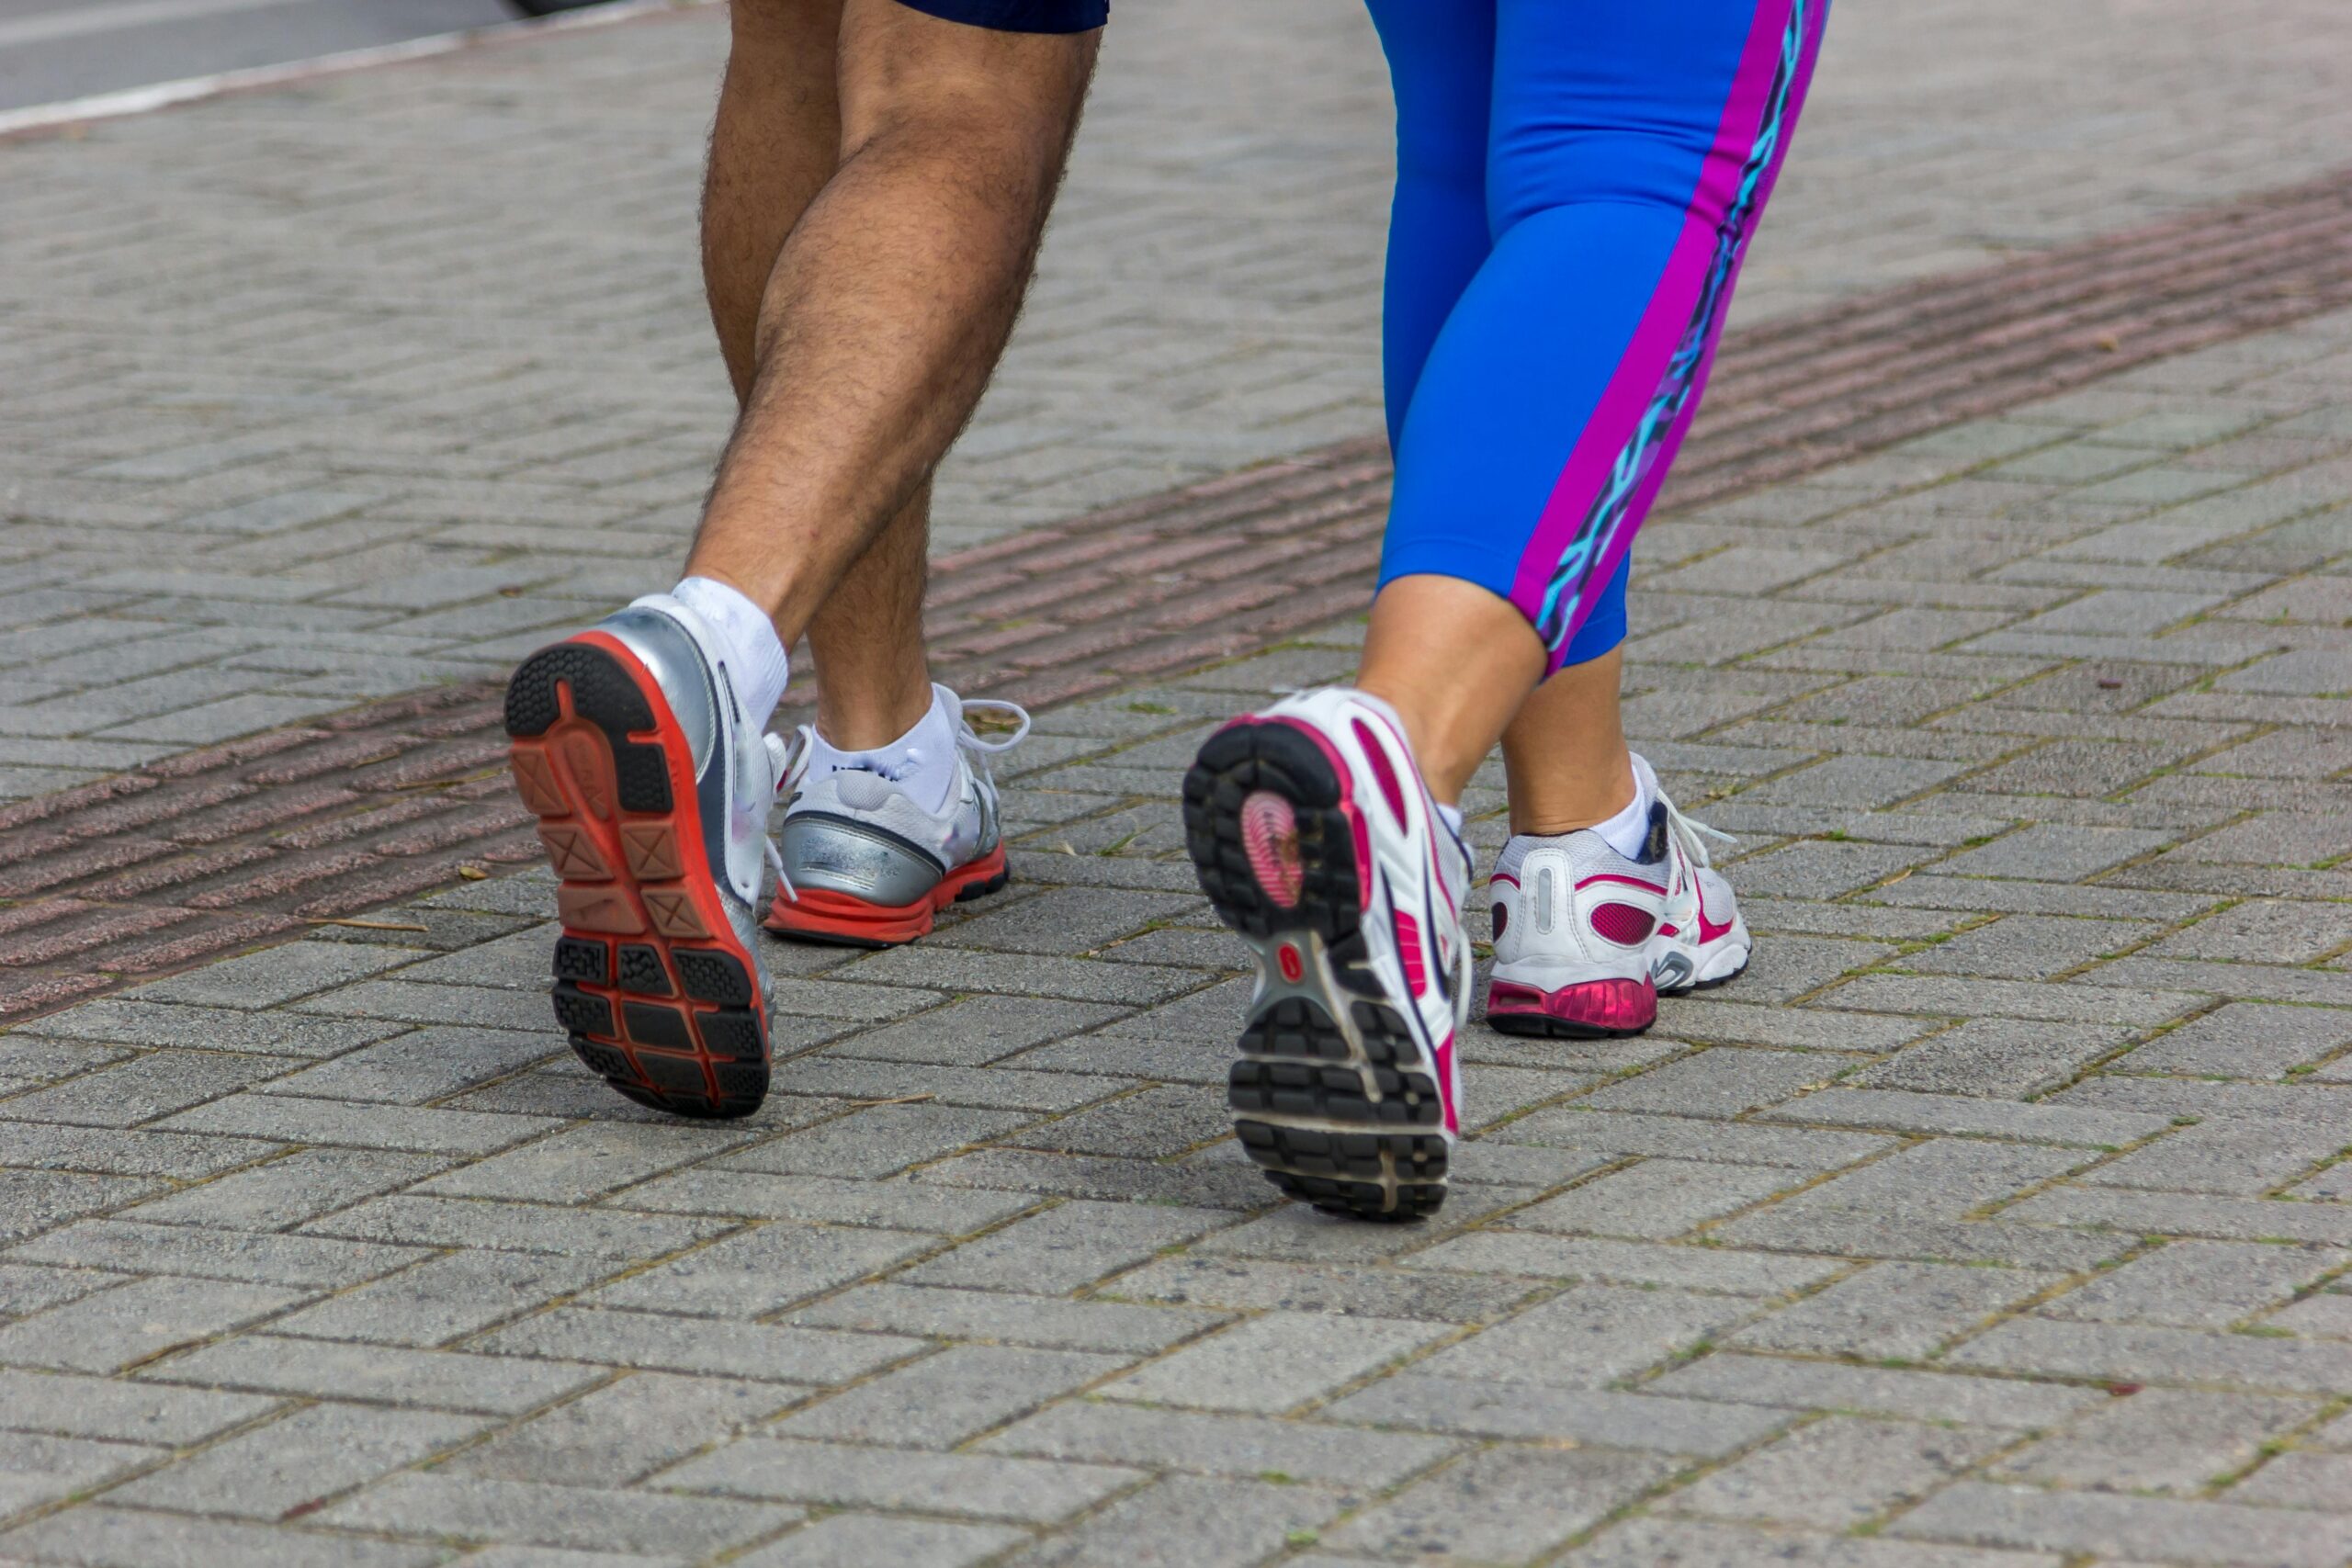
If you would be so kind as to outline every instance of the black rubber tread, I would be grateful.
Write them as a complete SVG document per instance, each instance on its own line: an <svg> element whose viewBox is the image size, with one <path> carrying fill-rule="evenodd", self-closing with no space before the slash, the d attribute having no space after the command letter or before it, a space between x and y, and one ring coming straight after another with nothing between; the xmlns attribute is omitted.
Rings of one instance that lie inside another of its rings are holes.
<svg viewBox="0 0 2352 1568"><path fill-rule="evenodd" d="M602 986L609 983L607 965L608 953L607 944L599 941L565 936L559 938L554 950L553 973L557 979Z"/></svg>
<svg viewBox="0 0 2352 1568"><path fill-rule="evenodd" d="M1277 995L1247 1021L1228 1078L1228 1103L1243 1149L1283 1193L1326 1211L1379 1222L1412 1221L1435 1213L1444 1201L1447 1153L1439 1089L1406 1020L1382 999L1385 991L1366 960L1354 840L1332 763L1314 740L1287 724L1243 722L1218 731L1204 743L1184 782L1183 805L1187 846L1204 892L1226 924L1256 942L1319 939L1339 985L1364 998L1348 1006L1355 1039L1313 999L1295 994ZM1250 867L1238 826L1242 802L1261 788L1289 799L1298 828L1303 884L1297 907L1283 909L1265 895ZM1367 1075L1380 1092L1376 1100L1364 1086Z"/></svg>
<svg viewBox="0 0 2352 1568"><path fill-rule="evenodd" d="M1384 1222L1409 1222L1436 1213L1444 1201L1448 1156L1444 1139L1433 1134L1370 1132L1338 1134L1243 1118L1235 1123L1244 1150L1280 1190L1318 1208ZM1386 1208L1387 1188L1382 1178L1392 1168L1396 1174L1396 1208Z"/></svg>
<svg viewBox="0 0 2352 1568"><path fill-rule="evenodd" d="M953 901L959 903L967 902L1003 890L1012 880L1008 870L984 883L971 884L958 890Z"/></svg>
<svg viewBox="0 0 2352 1568"><path fill-rule="evenodd" d="M673 994L672 985L658 950L648 944L626 944L618 949L617 983L620 988L639 994L665 997Z"/></svg>
<svg viewBox="0 0 2352 1568"><path fill-rule="evenodd" d="M698 1119L729 1119L750 1114L761 1104L770 1085L764 1042L745 966L730 953L669 950L682 984L691 969L723 1005L716 1013L682 1008L660 944L566 933L556 943L553 1008L580 1059L626 1099L672 1114ZM668 816L675 807L667 756L660 740L631 739L657 728L652 705L628 671L607 649L571 640L544 649L523 662L508 683L505 709L507 732L527 748L562 720L566 687L571 714L597 727L610 750L614 802L625 812ZM698 1049L711 1057L707 1077Z"/></svg>
<svg viewBox="0 0 2352 1568"><path fill-rule="evenodd" d="M543 736L562 714L556 689L560 683L571 686L573 712L598 724L616 744L631 734L654 728L653 715L635 680L606 650L589 644L570 640L538 650L524 662L510 680L505 698L505 728L512 738Z"/></svg>
<svg viewBox="0 0 2352 1568"><path fill-rule="evenodd" d="M628 1001L622 1007L628 1040L636 1045L686 1051L694 1049L694 1037L685 1018L675 1007L646 1002Z"/></svg>
<svg viewBox="0 0 2352 1568"><path fill-rule="evenodd" d="M571 982L558 982L551 991L553 1009L559 1023L568 1031L580 1034L608 1035L613 1034L613 1014L611 1005L604 997L583 991Z"/></svg>
<svg viewBox="0 0 2352 1568"><path fill-rule="evenodd" d="M1309 929L1333 947L1351 940L1360 955L1361 890L1357 885L1352 832L1340 803L1340 783L1328 758L1310 739L1286 724L1238 724L1218 731L1205 742L1184 781L1183 804L1187 845L1203 889L1226 924L1248 936L1263 939L1278 930ZM1251 871L1238 824L1242 801L1260 788L1273 791L1292 801L1296 818L1305 883L1297 908L1282 909L1264 895Z"/></svg>
<svg viewBox="0 0 2352 1568"><path fill-rule="evenodd" d="M695 1021L706 1051L715 1058L726 1058L756 1066L760 1064L761 1051L758 1022L748 1009L724 1009L715 1011L695 1013ZM722 1085L727 1080L722 1070Z"/></svg>
<svg viewBox="0 0 2352 1568"><path fill-rule="evenodd" d="M752 999L752 981L742 964L732 954L718 952L673 950L684 993L694 999L734 1007L748 1007Z"/></svg>
<svg viewBox="0 0 2352 1568"><path fill-rule="evenodd" d="M1442 1120L1442 1105L1434 1080L1424 1073L1401 1074L1392 1069L1379 1069L1374 1074L1383 1098L1375 1101L1366 1096L1359 1071L1351 1065L1317 1066L1303 1063L1266 1062L1245 1058L1232 1064L1228 1077L1228 1106L1238 1114L1281 1115L1374 1125L1436 1127Z"/></svg>

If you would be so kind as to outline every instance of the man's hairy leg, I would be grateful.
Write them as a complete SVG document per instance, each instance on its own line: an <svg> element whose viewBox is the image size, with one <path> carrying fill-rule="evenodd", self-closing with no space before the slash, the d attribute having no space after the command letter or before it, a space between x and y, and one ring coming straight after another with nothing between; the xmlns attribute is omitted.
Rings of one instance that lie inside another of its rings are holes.
<svg viewBox="0 0 2352 1568"><path fill-rule="evenodd" d="M770 611L786 644L812 626L854 564L913 502L978 400L1012 325L1091 71L1094 36L1004 34L945 22L886 0L844 0L836 80L842 129L840 163L786 238L760 299L750 396L713 490L687 571L730 584ZM876 560L899 585L922 558L919 537L911 549Z"/></svg>
<svg viewBox="0 0 2352 1568"><path fill-rule="evenodd" d="M703 260L709 309L739 403L748 403L753 387L761 303L787 235L839 163L842 140L836 74L842 0L735 0L730 8L732 42L710 149L702 215ZM819 728L833 743L850 750L878 747L910 728L932 701L921 621L925 576L929 496L927 482L854 563L807 628L819 678Z"/></svg>

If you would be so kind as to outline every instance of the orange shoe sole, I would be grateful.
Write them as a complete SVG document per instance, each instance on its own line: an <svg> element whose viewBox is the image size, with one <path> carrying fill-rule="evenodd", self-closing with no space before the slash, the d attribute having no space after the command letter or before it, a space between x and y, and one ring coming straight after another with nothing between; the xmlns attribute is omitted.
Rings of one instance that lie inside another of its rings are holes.
<svg viewBox="0 0 2352 1568"><path fill-rule="evenodd" d="M735 937L707 863L690 744L653 676L624 644L605 633L589 632L541 650L524 662L510 682L505 710L513 778L560 881L556 902L563 933L555 947L553 1006L577 1055L621 1094L640 1103L686 1117L747 1115L763 1100L770 1078L768 1032L756 964Z"/></svg>
<svg viewBox="0 0 2352 1568"><path fill-rule="evenodd" d="M1010 879L1001 845L947 875L928 896L903 906L882 906L831 890L812 888L789 900L780 889L763 922L767 931L808 942L880 948L904 944L931 932L938 912L955 902L966 901L1002 889Z"/></svg>

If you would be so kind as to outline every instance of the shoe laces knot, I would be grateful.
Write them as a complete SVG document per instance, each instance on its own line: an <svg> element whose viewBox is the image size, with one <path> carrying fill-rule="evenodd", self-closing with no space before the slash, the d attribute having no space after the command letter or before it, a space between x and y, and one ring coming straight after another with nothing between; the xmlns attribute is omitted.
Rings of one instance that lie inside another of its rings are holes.
<svg viewBox="0 0 2352 1568"><path fill-rule="evenodd" d="M978 770L992 786L995 782L989 758L1010 750L1026 738L1031 731L1033 720L1027 710L1016 703L999 699L975 698L961 701L956 738L957 747L972 754ZM969 715L983 708L1010 717L1016 725L1010 737L995 740L979 735L970 725Z"/></svg>
<svg viewBox="0 0 2352 1568"><path fill-rule="evenodd" d="M1711 856L1703 839L1711 839L1728 847L1736 847L1738 842L1736 837L1684 815L1662 792L1657 798L1664 807L1670 833L1689 859L1701 868L1711 868Z"/></svg>

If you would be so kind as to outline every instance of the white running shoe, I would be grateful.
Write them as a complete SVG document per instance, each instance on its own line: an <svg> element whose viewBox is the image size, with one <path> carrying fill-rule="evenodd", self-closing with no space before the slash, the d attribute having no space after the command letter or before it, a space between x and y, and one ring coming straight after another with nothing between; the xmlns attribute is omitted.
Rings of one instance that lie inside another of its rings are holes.
<svg viewBox="0 0 2352 1568"><path fill-rule="evenodd" d="M786 809L777 833L780 882L763 924L772 931L806 941L881 948L909 942L931 931L939 909L1001 889L1009 880L1000 823L999 794L987 758L1009 750L1028 734L1030 716L1015 704L979 699L967 703L943 685L933 686L956 737L952 763L956 775L943 813L933 814L916 803L900 780L866 768L846 768L814 778L808 776L815 732L803 725L795 746L768 738L783 775ZM983 739L969 727L966 714L993 708L1018 720L1008 739Z"/></svg>
<svg viewBox="0 0 2352 1568"><path fill-rule="evenodd" d="M1654 801L1648 837L1639 860L1627 860L1589 829L1550 837L1515 836L1506 844L1490 880L1495 960L1487 1005L1487 1022L1503 1032L1568 1037L1609 1037L1639 1033L1656 1021L1657 996L1721 984L1739 975L1747 964L1753 942L1727 882L1711 867L1702 836L1730 839L1683 816L1663 794L1647 761L1634 756L1635 775Z"/></svg>
<svg viewBox="0 0 2352 1568"><path fill-rule="evenodd" d="M527 659L510 680L505 709L513 776L558 874L554 1008L581 1059L630 1100L690 1117L740 1117L758 1108L768 1088L771 1058L755 918L776 774L756 722L743 711L723 642L691 607L668 594L650 595Z"/></svg>
<svg viewBox="0 0 2352 1568"><path fill-rule="evenodd" d="M1220 729L1204 743L1183 785L1188 849L1216 912L1255 949L1260 970L1227 1094L1241 1146L1279 1189L1322 1208L1376 1220L1410 1220L1434 1212L1443 1201L1448 1160L1460 1126L1455 1038L1466 1016L1473 973L1459 908L1469 881L1468 852L1439 816L1391 707L1349 687L1300 693Z"/></svg>

